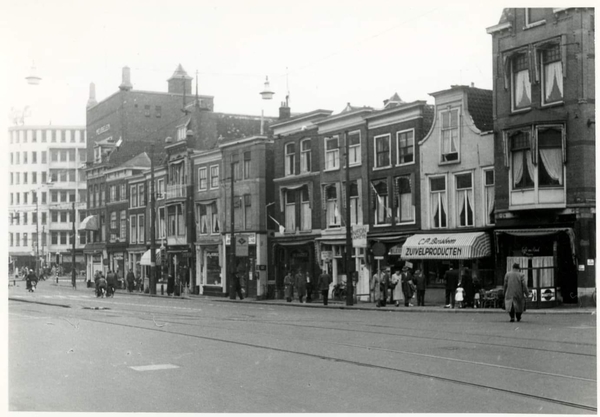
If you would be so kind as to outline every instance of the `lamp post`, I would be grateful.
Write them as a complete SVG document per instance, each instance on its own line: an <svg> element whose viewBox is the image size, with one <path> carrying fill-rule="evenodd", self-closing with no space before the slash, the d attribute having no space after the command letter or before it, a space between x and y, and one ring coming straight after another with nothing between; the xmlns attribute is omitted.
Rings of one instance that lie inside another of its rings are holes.
<svg viewBox="0 0 600 417"><path fill-rule="evenodd" d="M76 256L75 252L76 248L76 237L77 239L75 223L76 219L75 200L72 203L72 230L73 234L72 245L72 287L76 290L76 267L75 269L76 261Z"/></svg>
<svg viewBox="0 0 600 417"><path fill-rule="evenodd" d="M345 154L346 152L345 161L346 165L345 180L346 193L345 194L346 214L345 212L346 220L346 265L347 277L346 306L353 306L353 271L353 264L352 253L353 249L351 237L351 220L350 197L350 187L349 164L350 160L349 155L349 143L348 132L344 131L345 143Z"/></svg>
<svg viewBox="0 0 600 417"><path fill-rule="evenodd" d="M234 229L235 225L234 220L235 219L234 212L234 167L233 155L231 155L231 159L230 164L231 168L230 189L231 196L230 209L230 247L230 260L229 265L230 269L229 296L230 299L236 299L235 266L236 248L236 244L234 234ZM261 125L262 128L262 122Z"/></svg>
<svg viewBox="0 0 600 417"><path fill-rule="evenodd" d="M150 268L149 291L150 294L156 294L156 284L155 280L156 258L155 229L156 216L155 209L155 200L154 177L154 143L151 144L150 173L151 177L150 182L151 193L150 206L151 217L150 240L150 257L151 263Z"/></svg>
<svg viewBox="0 0 600 417"><path fill-rule="evenodd" d="M270 88L270 84L267 76L264 84L264 88L263 91L259 93L262 97L263 100L271 100L273 97L274 93ZM260 133L260 135L264 135L264 109L261 109Z"/></svg>

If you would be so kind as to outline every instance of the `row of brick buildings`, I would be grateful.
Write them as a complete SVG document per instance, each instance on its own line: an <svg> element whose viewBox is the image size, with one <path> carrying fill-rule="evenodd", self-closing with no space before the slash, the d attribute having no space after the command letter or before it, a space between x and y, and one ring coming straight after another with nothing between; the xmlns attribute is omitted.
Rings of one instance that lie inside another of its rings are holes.
<svg viewBox="0 0 600 417"><path fill-rule="evenodd" d="M403 102L396 93L379 109L347 105L340 113L320 109L292 116L286 100L277 119L214 112L212 97L192 93L191 79L180 66L168 81L168 93L133 91L127 67L119 91L98 104L91 93L87 114L88 160L88 216L83 226L90 231L90 241L85 248L88 275L99 269L132 270L145 277L148 273L150 238L151 163L154 167L156 245L161 277L168 272L186 281L201 294L227 294L232 268L242 273L250 297L279 297L286 271L303 269L313 280L324 266L338 283L355 271L357 297L368 300L370 278L378 267L410 265L424 270L430 286L443 285L442 276L450 266L466 268L488 288L499 285L509 264L520 261L534 290L532 305L545 306L585 300L594 289L595 232L594 114L593 9L506 9L499 24L488 29L494 40L494 91L459 85L432 94L434 106L423 101ZM352 229L351 263L346 261L346 224ZM235 231L235 257L231 260L231 228Z"/></svg>

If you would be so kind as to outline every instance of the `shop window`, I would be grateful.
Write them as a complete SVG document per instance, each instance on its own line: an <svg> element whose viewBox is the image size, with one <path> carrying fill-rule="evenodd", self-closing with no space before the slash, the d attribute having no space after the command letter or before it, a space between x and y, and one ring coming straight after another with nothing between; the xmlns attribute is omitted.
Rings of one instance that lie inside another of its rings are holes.
<svg viewBox="0 0 600 417"><path fill-rule="evenodd" d="M325 170L331 170L339 168L339 140L337 136L329 138L325 138Z"/></svg>
<svg viewBox="0 0 600 417"><path fill-rule="evenodd" d="M385 135L377 136L374 138L375 154L375 168L382 168L389 167L391 163L391 148L390 144L391 140L391 134L387 134Z"/></svg>
<svg viewBox="0 0 600 417"><path fill-rule="evenodd" d="M446 181L445 177L432 177L430 180L430 204L431 222L432 228L447 228L446 191Z"/></svg>
<svg viewBox="0 0 600 417"><path fill-rule="evenodd" d="M458 225L462 227L474 225L473 204L474 203L473 196L472 173L466 173L464 174L459 174L455 175L456 193L456 210L458 221Z"/></svg>

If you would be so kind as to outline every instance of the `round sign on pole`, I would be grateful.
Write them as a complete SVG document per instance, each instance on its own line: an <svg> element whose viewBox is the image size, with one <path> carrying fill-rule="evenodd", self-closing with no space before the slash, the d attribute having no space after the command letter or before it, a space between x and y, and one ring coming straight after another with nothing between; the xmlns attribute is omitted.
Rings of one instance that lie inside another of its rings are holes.
<svg viewBox="0 0 600 417"><path fill-rule="evenodd" d="M386 247L383 243L379 242L377 242L373 245L372 249L373 255L376 256L384 256L386 252Z"/></svg>

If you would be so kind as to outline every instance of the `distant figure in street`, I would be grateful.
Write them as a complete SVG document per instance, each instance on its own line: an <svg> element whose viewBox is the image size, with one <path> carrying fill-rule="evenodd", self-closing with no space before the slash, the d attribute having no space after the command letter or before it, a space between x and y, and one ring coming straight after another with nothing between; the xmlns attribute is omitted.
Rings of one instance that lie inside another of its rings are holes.
<svg viewBox="0 0 600 417"><path fill-rule="evenodd" d="M413 276L413 281L416 286L417 296L417 306L424 306L424 302L426 287L425 277L422 271L417 267Z"/></svg>
<svg viewBox="0 0 600 417"><path fill-rule="evenodd" d="M414 305L410 302L414 294L414 284L412 280L412 275L408 266L405 265L402 270L401 279L402 290L404 298L404 306L407 307Z"/></svg>
<svg viewBox="0 0 600 417"><path fill-rule="evenodd" d="M394 273L390 278L391 288L391 292L392 294L390 298L390 302L394 304L394 301L397 308L400 304L400 302L404 300L404 296L403 294L401 281L402 277L400 269L396 269Z"/></svg>
<svg viewBox="0 0 600 417"><path fill-rule="evenodd" d="M376 303L376 307L386 306L387 291L387 287L389 279L389 274L386 272L390 268L386 268L386 271L382 271L381 270L374 274L371 286L371 290L373 291L374 299Z"/></svg>
<svg viewBox="0 0 600 417"><path fill-rule="evenodd" d="M174 276L171 274L168 275L167 284L167 295L170 296L172 295L174 291L175 283Z"/></svg>
<svg viewBox="0 0 600 417"><path fill-rule="evenodd" d="M445 299L446 303L445 308L455 307L455 292L458 285L458 280L459 276L458 271L451 267L447 270L444 276L445 282Z"/></svg>
<svg viewBox="0 0 600 417"><path fill-rule="evenodd" d="M311 278L307 271L306 276L306 282L307 280L306 289L306 300L308 303L312 302L312 295L314 282L311 282Z"/></svg>
<svg viewBox="0 0 600 417"><path fill-rule="evenodd" d="M330 284L332 283L332 279L331 275L327 273L325 269L323 268L321 273L318 279L318 283L317 285L320 292L322 296L324 305L328 305L328 297Z"/></svg>
<svg viewBox="0 0 600 417"><path fill-rule="evenodd" d="M132 293L135 285L135 276L132 270L130 268L126 278L127 280L127 284L128 292Z"/></svg>
<svg viewBox="0 0 600 417"><path fill-rule="evenodd" d="M524 275L520 271L520 265L516 263L512 265L512 271L506 273L504 280L504 286L505 308L508 313L509 311L510 322L514 322L515 315L518 323L521 319L521 316L526 307L526 298L529 292Z"/></svg>
<svg viewBox="0 0 600 417"><path fill-rule="evenodd" d="M242 301L244 298L245 291L244 272L244 268L240 265L238 265L236 273L235 272L234 276L235 293Z"/></svg>
<svg viewBox="0 0 600 417"><path fill-rule="evenodd" d="M294 278L294 284L296 289L297 289L299 301L301 303L306 303L303 299L306 294L307 279L305 274L302 268L299 268L297 273Z"/></svg>
<svg viewBox="0 0 600 417"><path fill-rule="evenodd" d="M461 276L461 285L464 289L465 294L464 295L464 307L474 307L474 292L473 281L472 277L471 272L468 268L463 268Z"/></svg>
<svg viewBox="0 0 600 417"><path fill-rule="evenodd" d="M294 285L293 279L292 272L290 269L284 278L284 287L285 297L287 302L291 302L292 301L293 293L293 283Z"/></svg>
<svg viewBox="0 0 600 417"><path fill-rule="evenodd" d="M31 292L35 291L35 287L37 286L38 279L34 271L32 270L31 269L26 277L26 287L29 292Z"/></svg>
<svg viewBox="0 0 600 417"><path fill-rule="evenodd" d="M117 276L114 271L109 270L107 274L107 295L110 296L114 296L115 291L117 283Z"/></svg>

